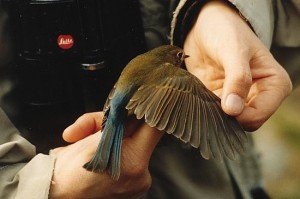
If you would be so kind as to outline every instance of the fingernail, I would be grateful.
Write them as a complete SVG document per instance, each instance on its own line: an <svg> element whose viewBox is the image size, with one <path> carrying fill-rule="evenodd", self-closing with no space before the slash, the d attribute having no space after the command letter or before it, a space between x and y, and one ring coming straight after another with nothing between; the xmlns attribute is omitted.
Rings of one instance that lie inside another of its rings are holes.
<svg viewBox="0 0 300 199"><path fill-rule="evenodd" d="M225 104L225 106L228 111L229 112L233 114L233 115L238 114L240 114L242 111L244 107L244 101L239 95L235 94L229 94L226 99Z"/></svg>

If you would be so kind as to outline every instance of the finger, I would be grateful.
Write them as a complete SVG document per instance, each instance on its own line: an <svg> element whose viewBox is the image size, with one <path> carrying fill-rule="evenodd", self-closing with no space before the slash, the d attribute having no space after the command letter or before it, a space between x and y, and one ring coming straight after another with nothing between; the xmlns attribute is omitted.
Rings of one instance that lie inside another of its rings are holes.
<svg viewBox="0 0 300 199"><path fill-rule="evenodd" d="M252 78L249 63L249 59L245 56L239 53L232 53L234 54L225 53L222 57L223 59L221 64L223 65L225 72L225 78L223 87L222 100L222 107L225 113L234 116L238 115L243 111L244 107L252 82Z"/></svg>
<svg viewBox="0 0 300 199"><path fill-rule="evenodd" d="M80 117L71 125L64 130L63 135L63 139L68 142L72 143L82 139L100 130L101 130L102 121L103 117L103 112L92 112L94 113L89 113L85 114Z"/></svg>
<svg viewBox="0 0 300 199"><path fill-rule="evenodd" d="M236 119L241 123L245 130L252 131L256 130L263 125L265 121L269 119L269 118L278 108L281 104L284 99L289 95L292 90L292 85L290 80L287 74L284 70L280 70L282 71L279 76L269 80L267 86L256 85L250 90L248 102L243 111ZM261 87L265 88L259 92L255 91L255 87ZM259 84L257 81L255 84ZM265 83L260 82L264 85Z"/></svg>
<svg viewBox="0 0 300 199"><path fill-rule="evenodd" d="M248 131L253 131L258 129L277 109L280 105L283 99L276 94L276 92L268 91L262 93L258 95L248 103L244 110L237 118L238 121L242 124L244 129Z"/></svg>

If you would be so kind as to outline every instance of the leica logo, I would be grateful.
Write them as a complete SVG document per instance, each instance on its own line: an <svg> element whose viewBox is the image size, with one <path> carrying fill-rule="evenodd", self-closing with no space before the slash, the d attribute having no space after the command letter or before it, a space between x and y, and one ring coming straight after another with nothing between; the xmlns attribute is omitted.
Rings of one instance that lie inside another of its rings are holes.
<svg viewBox="0 0 300 199"><path fill-rule="evenodd" d="M74 40L72 36L70 35L59 35L59 37L57 39L57 43L60 48L64 49L68 49L72 48L74 44Z"/></svg>
<svg viewBox="0 0 300 199"><path fill-rule="evenodd" d="M74 42L72 41L74 40L67 38L67 39L61 38L59 41L59 45L68 45Z"/></svg>

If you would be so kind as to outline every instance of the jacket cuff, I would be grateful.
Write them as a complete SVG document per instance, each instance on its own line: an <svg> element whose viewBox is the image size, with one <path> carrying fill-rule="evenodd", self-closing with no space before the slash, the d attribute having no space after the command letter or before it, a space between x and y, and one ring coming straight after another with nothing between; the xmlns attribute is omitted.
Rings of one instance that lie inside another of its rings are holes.
<svg viewBox="0 0 300 199"><path fill-rule="evenodd" d="M191 28L198 14L200 9L204 4L207 1L203 0L180 0L180 1L173 14L173 18L171 24L171 31L170 35L171 43L172 45L176 45L180 47L183 47L184 39L185 41L186 36Z"/></svg>
<svg viewBox="0 0 300 199"><path fill-rule="evenodd" d="M227 0L232 4L238 9L241 14L245 17L252 27L254 31L259 38L267 48L270 48L272 41L274 26L274 14L273 7L271 2L267 0L256 1L232 0ZM177 45L181 47L183 46L183 43L188 32L191 28L198 14L200 9L208 0L181 0L178 5L174 13L173 18L171 25L171 44Z"/></svg>
<svg viewBox="0 0 300 199"><path fill-rule="evenodd" d="M251 1L239 0L227 0L230 2L235 6L244 17L248 20L257 36L267 48L270 48L272 41L273 37L274 25L274 14L273 5L271 1L269 0Z"/></svg>
<svg viewBox="0 0 300 199"><path fill-rule="evenodd" d="M39 154L33 158L26 166L21 169L15 178L19 181L15 199L22 199L26 198L37 199L47 199L49 195L50 186L54 168L55 158L48 155Z"/></svg>

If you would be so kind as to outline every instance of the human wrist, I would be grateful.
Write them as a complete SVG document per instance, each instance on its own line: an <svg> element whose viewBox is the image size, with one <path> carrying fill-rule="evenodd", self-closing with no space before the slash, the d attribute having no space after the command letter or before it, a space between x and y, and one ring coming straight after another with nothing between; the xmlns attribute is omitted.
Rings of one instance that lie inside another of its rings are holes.
<svg viewBox="0 0 300 199"><path fill-rule="evenodd" d="M55 174L55 168L54 166L53 174L50 185L49 195L49 199L62 199L67 198L67 195L63 192L66 191L63 187L63 184L59 183L59 180L58 182Z"/></svg>
<svg viewBox="0 0 300 199"><path fill-rule="evenodd" d="M252 27L249 21L237 7L229 1L227 0L212 0L214 1L223 3L224 5L230 7L232 11L237 13L242 20L252 29Z"/></svg>
<svg viewBox="0 0 300 199"><path fill-rule="evenodd" d="M228 8L226 10L236 14L235 15L240 19L240 21L248 25L252 30L252 27L247 18L237 9L235 5L230 2L232 1L226 0L204 0L198 1L189 0L185 1L181 1L174 12L174 16L171 25L171 44L173 44L182 47L185 41L187 35L193 27L199 16L204 9L216 7L217 8L224 7Z"/></svg>
<svg viewBox="0 0 300 199"><path fill-rule="evenodd" d="M250 26L248 19L230 2L226 0L208 0L203 6L200 11L200 12L208 8L215 8L219 10L217 11L225 11L223 10L229 11L236 14L236 16L237 16Z"/></svg>

